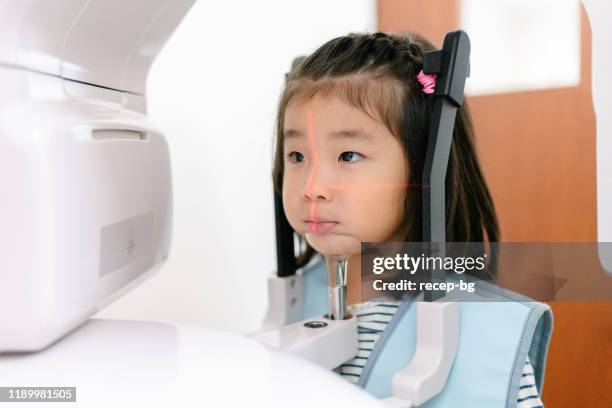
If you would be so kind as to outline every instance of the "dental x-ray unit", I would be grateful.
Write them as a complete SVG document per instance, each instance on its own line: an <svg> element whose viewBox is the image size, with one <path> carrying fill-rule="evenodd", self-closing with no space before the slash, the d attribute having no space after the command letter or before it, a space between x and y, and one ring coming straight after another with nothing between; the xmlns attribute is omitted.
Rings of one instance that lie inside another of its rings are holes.
<svg viewBox="0 0 612 408"><path fill-rule="evenodd" d="M303 360L269 349L254 340L193 326L153 322L89 319L92 315L151 276L169 254L172 194L169 155L164 135L154 127L147 116L145 88L149 67L195 0L65 0L60 2L43 0L16 0L0 2L0 165L0 199L2 206L0 213L0 386L73 386L75 401L88 406L130 405L165 406L221 402L233 406L260 405L279 407L291 401L294 406L314 406L327 402L364 407L378 406L374 398L339 379L336 375ZM322 394L305 392L315 383Z"/></svg>
<svg viewBox="0 0 612 408"><path fill-rule="evenodd" d="M165 139L146 116L145 84L150 65L192 4L190 0L170 2L156 1L131 8L119 2L72 0L63 2L33 1L3 2L0 12L0 68L3 92L0 98L0 163L9 170L0 172L3 209L0 213L0 245L2 249L2 283L0 289L0 351L34 351L45 347L82 323L101 309L150 276L166 257L169 250L172 194L168 148Z"/></svg>
<svg viewBox="0 0 612 408"><path fill-rule="evenodd" d="M357 318L348 314L346 300L347 259L335 259L335 269L328 272L328 313L318 318L295 322L300 316L302 280L296 273L293 231L284 214L282 200L279 194L275 192L276 232L278 272L276 277L269 278L269 310L264 322L263 331L253 336L261 342L301 356L330 369L337 367L357 355ZM434 103L422 185L429 186L423 190L423 240L432 244L430 250L436 250L436 255L443 257L445 249L445 178L457 108L462 105L465 81L469 73L469 61L470 45L468 35L462 30L447 33L441 50L424 53L424 73L437 74L437 83L434 95ZM393 379L393 396L384 400L388 407L405 408L420 405L440 392L445 385L457 351L459 335L459 302L444 302L439 293L427 292L424 296L425 302L417 303L417 348L410 365L396 373Z"/></svg>

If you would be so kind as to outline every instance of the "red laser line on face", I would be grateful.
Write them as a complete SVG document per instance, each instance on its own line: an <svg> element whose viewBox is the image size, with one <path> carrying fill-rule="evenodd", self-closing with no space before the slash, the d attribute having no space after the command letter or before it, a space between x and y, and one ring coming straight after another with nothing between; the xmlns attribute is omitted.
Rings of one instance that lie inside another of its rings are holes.
<svg viewBox="0 0 612 408"><path fill-rule="evenodd" d="M312 167L311 172L307 181L306 188L307 191L310 191L314 183L315 178L317 177L318 167L318 160L319 160L314 131L313 114L310 110L307 113L307 135L312 153ZM316 201L311 201L309 211L311 220L316 221ZM314 228L312 232L317 232L318 224L313 224L314 225L310 228Z"/></svg>
<svg viewBox="0 0 612 408"><path fill-rule="evenodd" d="M429 185L418 184L414 183L410 184L406 183L366 183L362 184L339 184L327 186L328 188L336 190L354 190L361 189L378 190L401 189L411 189L409 188L420 189L429 188ZM305 188L308 192L313 188L314 182L318 174L319 157L315 134L313 112L308 110L307 115L307 136L312 154L312 168L306 184ZM309 208L310 219L316 222L317 218L317 201L311 201ZM319 224L312 224L313 232L318 232Z"/></svg>
<svg viewBox="0 0 612 408"><path fill-rule="evenodd" d="M342 184L328 186L331 189L345 190L348 189L371 189L375 190L396 189L408 189L412 188L416 189L423 188L429 188L429 186L415 183L410 184L404 183L366 183L362 184L348 184L340 185Z"/></svg>
<svg viewBox="0 0 612 408"><path fill-rule="evenodd" d="M310 147L313 154L313 168L307 182L306 189L309 190L314 182L313 180L317 175L319 158L314 129L313 111L307 111L307 135ZM400 183L371 183L367 184L340 184L328 186L332 189L347 189L358 188L363 189L367 188L380 189L394 189L417 188L426 188L429 186L413 183L414 184Z"/></svg>

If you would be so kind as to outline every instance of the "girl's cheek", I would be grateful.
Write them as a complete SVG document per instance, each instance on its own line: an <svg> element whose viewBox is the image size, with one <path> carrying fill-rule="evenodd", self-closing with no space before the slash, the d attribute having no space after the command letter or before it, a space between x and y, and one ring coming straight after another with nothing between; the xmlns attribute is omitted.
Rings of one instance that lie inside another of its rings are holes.
<svg viewBox="0 0 612 408"><path fill-rule="evenodd" d="M361 229L364 235L373 242L384 242L400 225L403 219L403 206L402 195L396 191L392 190L382 190L375 192L369 192L362 200L363 205L360 209Z"/></svg>
<svg viewBox="0 0 612 408"><path fill-rule="evenodd" d="M381 211L386 208L387 200L383 191L378 191L374 189L365 188L359 192L360 197L356 202L360 203L360 205L362 212L372 214L378 214L378 211Z"/></svg>
<svg viewBox="0 0 612 408"><path fill-rule="evenodd" d="M347 200L348 208L347 212L355 228L355 232L361 240L370 240L377 235L377 229L384 220L386 208L383 206L384 200L378 200L376 192L364 189L355 192L352 197Z"/></svg>
<svg viewBox="0 0 612 408"><path fill-rule="evenodd" d="M295 228L295 219L297 215L297 209L296 202L298 198L297 196L297 192L291 182L283 185L282 199L283 203L283 207L288 220L291 225Z"/></svg>

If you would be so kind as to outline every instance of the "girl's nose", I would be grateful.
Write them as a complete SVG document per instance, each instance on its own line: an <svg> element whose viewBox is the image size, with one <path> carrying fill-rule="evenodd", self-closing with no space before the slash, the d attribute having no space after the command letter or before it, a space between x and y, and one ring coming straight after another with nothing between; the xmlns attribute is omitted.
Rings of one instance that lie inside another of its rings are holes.
<svg viewBox="0 0 612 408"><path fill-rule="evenodd" d="M332 192L330 188L329 178L326 171L317 163L312 166L312 167L304 186L302 193L303 198L310 201L330 201L332 198Z"/></svg>

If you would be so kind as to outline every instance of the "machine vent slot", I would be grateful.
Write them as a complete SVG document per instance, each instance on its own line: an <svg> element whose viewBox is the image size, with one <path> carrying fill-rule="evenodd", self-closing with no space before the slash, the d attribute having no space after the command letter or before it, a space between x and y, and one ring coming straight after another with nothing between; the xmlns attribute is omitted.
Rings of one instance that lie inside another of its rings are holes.
<svg viewBox="0 0 612 408"><path fill-rule="evenodd" d="M92 140L130 140L143 141L147 139L146 134L142 132L130 130L116 129L96 129L92 131Z"/></svg>

